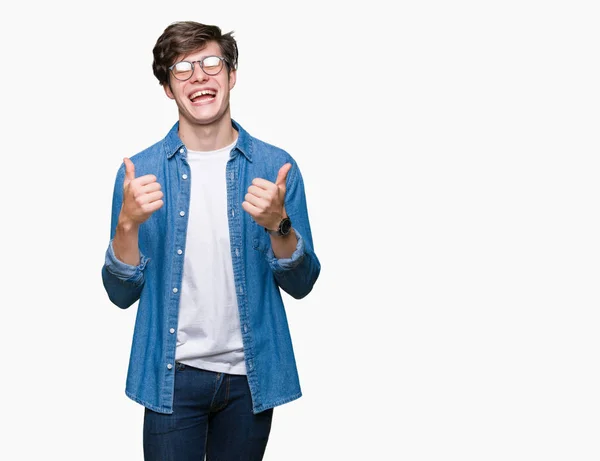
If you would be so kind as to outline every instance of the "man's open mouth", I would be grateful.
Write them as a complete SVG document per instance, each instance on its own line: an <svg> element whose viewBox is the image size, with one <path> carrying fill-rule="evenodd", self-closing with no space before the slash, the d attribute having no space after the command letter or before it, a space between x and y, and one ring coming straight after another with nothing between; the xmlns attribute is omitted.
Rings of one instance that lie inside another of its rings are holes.
<svg viewBox="0 0 600 461"><path fill-rule="evenodd" d="M190 95L189 99L193 102L200 102L212 100L216 97L216 91L207 89L203 90L200 90L195 92Z"/></svg>

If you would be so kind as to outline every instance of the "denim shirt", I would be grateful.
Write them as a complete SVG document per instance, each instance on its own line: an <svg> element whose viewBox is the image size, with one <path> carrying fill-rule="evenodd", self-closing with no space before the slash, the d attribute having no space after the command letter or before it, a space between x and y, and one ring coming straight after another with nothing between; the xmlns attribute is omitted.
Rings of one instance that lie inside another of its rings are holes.
<svg viewBox="0 0 600 461"><path fill-rule="evenodd" d="M231 125L238 131L238 139L226 166L227 209L233 270L248 381L255 413L295 400L302 396L289 328L280 289L299 300L310 292L320 273L320 263L314 252L302 176L294 159L283 150L252 137L234 120ZM125 392L128 397L150 409L162 413L172 414L178 313L182 280L192 177L186 157L187 149L178 136L177 122L163 140L131 157L137 175L154 174L162 187L164 205L139 227L140 264L135 266L125 264L115 257L112 246L123 197L124 164L117 173L112 204L110 240L102 270L103 283L110 300L123 310L139 300L127 375ZM279 259L274 256L270 243L270 237L241 206L248 188L255 177L275 182L279 168L289 161L293 165L287 176L285 206L298 240L296 250L290 258Z"/></svg>

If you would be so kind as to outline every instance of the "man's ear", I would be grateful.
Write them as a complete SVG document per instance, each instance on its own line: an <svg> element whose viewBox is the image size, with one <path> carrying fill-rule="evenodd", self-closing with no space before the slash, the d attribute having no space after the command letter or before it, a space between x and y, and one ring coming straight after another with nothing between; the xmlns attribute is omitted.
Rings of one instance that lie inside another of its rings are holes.
<svg viewBox="0 0 600 461"><path fill-rule="evenodd" d="M233 89L235 85L236 81L236 77L237 73L236 70L231 70L229 76L229 90Z"/></svg>
<svg viewBox="0 0 600 461"><path fill-rule="evenodd" d="M165 83L167 84L163 84L163 88L165 92L166 95L171 99L175 99L175 98L172 91L170 87L170 83Z"/></svg>

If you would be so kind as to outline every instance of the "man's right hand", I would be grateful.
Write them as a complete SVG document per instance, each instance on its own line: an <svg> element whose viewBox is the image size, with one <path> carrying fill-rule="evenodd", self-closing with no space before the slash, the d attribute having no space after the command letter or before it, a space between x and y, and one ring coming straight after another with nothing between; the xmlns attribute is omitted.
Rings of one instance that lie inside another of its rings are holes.
<svg viewBox="0 0 600 461"><path fill-rule="evenodd" d="M140 261L140 253L138 247L138 233L139 225L148 219L151 214L163 206L161 186L154 175L150 174L136 178L134 165L129 158L124 158L125 170L125 177L123 185L123 201L115 234L112 244L115 256L121 261L130 265L138 265Z"/></svg>
<svg viewBox="0 0 600 461"><path fill-rule="evenodd" d="M119 221L126 221L122 223L137 226L138 226L149 218L151 214L163 206L161 186L157 181L157 176L150 174L135 178L135 166L128 157L123 159L125 166L125 177L123 185L123 201Z"/></svg>

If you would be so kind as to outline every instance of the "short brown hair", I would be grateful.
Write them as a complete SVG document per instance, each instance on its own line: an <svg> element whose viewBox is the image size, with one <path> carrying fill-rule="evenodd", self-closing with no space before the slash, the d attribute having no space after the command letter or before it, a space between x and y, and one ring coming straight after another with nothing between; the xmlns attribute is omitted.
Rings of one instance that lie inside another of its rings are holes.
<svg viewBox="0 0 600 461"><path fill-rule="evenodd" d="M161 85L168 84L170 75L169 68L178 57L204 48L211 41L216 42L220 48L229 71L237 69L238 53L237 43L233 36L233 31L223 34L218 26L203 24L191 21L182 21L170 24L158 39L153 50L154 59L152 64L153 72Z"/></svg>

